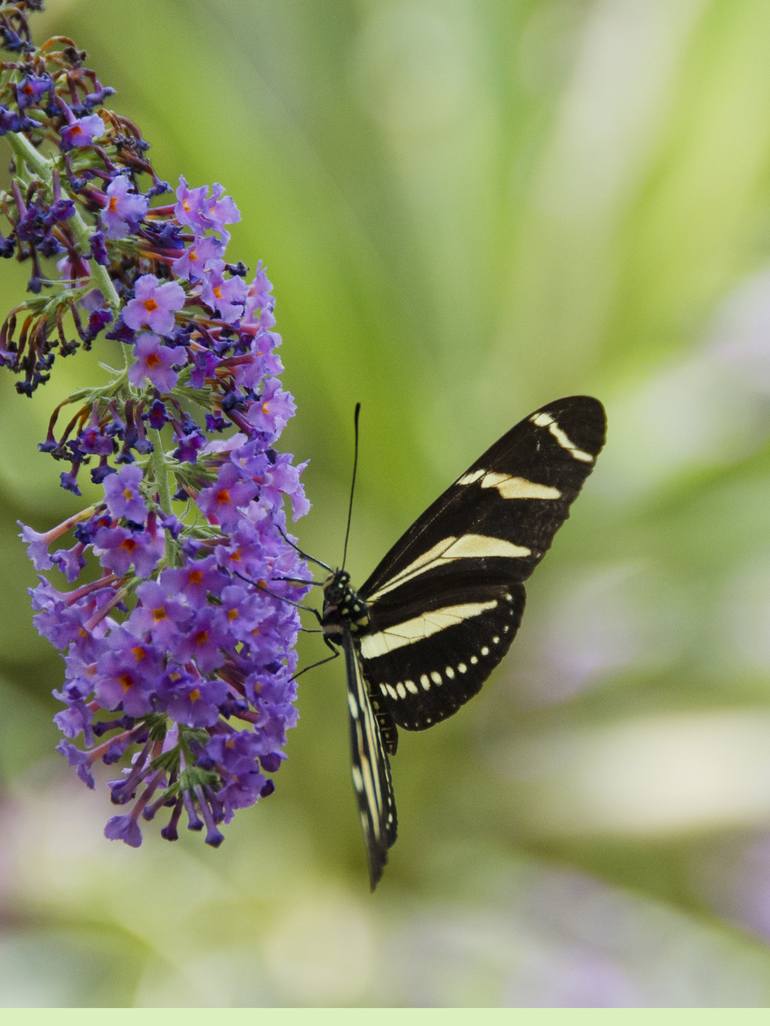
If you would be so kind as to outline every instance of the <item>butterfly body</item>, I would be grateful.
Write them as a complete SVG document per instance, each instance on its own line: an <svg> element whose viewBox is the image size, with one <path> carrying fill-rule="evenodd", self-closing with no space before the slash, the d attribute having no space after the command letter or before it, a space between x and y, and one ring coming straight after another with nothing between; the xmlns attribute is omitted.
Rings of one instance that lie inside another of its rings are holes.
<svg viewBox="0 0 770 1026"><path fill-rule="evenodd" d="M350 585L350 575L344 570L337 568L324 584L324 600L321 621L324 637L334 645L342 645L345 630L355 635L366 629L369 623L368 607Z"/></svg>
<svg viewBox="0 0 770 1026"><path fill-rule="evenodd" d="M344 651L348 685L353 779L368 855L371 887L376 887L396 835L396 814L388 756L396 753L397 727L422 731L449 717L476 693L510 647L521 620L525 602L524 583L549 547L603 445L606 427L603 406L594 398L579 396L558 400L534 412L507 432L441 494L398 540L359 589L352 588L347 570L335 570L325 583L321 622L326 640Z"/></svg>

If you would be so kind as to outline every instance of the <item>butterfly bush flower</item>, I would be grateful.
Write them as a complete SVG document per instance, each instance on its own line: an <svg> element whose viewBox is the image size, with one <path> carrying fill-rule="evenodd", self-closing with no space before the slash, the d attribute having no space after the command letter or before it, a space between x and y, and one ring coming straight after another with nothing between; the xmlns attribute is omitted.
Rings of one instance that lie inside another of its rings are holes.
<svg viewBox="0 0 770 1026"><path fill-rule="evenodd" d="M13 156L11 184L0 196L0 253L29 265L28 298L7 314L0 329L0 365L17 376L17 391L28 396L50 379L58 360L97 345L107 365L124 363L103 386L80 390L57 404L39 448L60 463L60 485L77 498L87 480L97 494L58 525L20 528L40 581L31 591L36 629L64 655L65 680L57 690L60 751L84 783L94 788L98 763L112 767L111 799L122 811L107 822L105 836L138 847L144 823L163 814L162 836L176 840L181 821L217 846L234 812L272 793L289 729L296 723L295 646L307 570L288 534L286 506L296 519L309 509L300 480L302 465L277 450L278 437L295 409L291 395L281 388L272 287L261 263L251 279L244 264L228 259L229 229L241 215L221 185L191 187L182 176L174 189L156 175L138 127L105 105L113 90L102 85L72 42L59 37L35 49L26 19L40 2L0 3L0 37L7 57L0 66L0 127Z"/></svg>

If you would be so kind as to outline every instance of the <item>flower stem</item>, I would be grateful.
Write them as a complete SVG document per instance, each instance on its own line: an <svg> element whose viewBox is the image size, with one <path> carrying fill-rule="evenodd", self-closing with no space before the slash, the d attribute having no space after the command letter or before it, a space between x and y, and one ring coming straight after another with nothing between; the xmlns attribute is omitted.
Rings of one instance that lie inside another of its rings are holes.
<svg viewBox="0 0 770 1026"><path fill-rule="evenodd" d="M152 464L160 495L160 504L165 513L170 514L172 510L172 496L170 484L170 472L165 459L165 453L160 430L153 429L151 433L153 437L153 447Z"/></svg>

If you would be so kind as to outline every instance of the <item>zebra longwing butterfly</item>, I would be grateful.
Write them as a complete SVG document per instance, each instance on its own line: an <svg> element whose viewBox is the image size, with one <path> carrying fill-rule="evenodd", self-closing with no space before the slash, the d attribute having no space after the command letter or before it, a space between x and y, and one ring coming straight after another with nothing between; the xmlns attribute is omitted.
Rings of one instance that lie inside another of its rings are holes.
<svg viewBox="0 0 770 1026"><path fill-rule="evenodd" d="M548 549L604 444L606 423L603 405L593 397L577 396L557 400L536 411L509 430L440 495L393 546L359 590L352 589L348 572L336 569L325 583L321 623L326 641L343 649L347 673L353 780L367 849L371 889L378 883L398 830L389 759L397 751L397 727L421 731L447 718L476 693L508 649L520 624L525 602L524 583Z"/></svg>

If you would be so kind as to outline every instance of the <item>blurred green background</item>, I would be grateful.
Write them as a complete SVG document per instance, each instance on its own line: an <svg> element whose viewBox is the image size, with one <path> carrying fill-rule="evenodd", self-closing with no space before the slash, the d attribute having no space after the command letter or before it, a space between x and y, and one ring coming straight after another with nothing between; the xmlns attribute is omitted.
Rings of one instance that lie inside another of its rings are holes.
<svg viewBox="0 0 770 1026"><path fill-rule="evenodd" d="M439 490L512 423L551 398L585 390L606 402L609 444L571 519L531 583L525 624L512 652L479 697L454 718L426 734L404 735L394 765L401 833L378 893L370 897L350 781L344 684L339 664L302 677L300 714L274 798L238 817L219 852L189 834L172 847L150 830L139 852L102 839L110 809L104 790L88 793L56 754L51 690L62 678L61 662L32 631L25 589L34 579L14 530L17 517L44 529L77 507L56 485L57 467L35 451L52 405L96 369L69 361L31 403L0 381L3 588L0 592L0 925L0 1002L4 1005L770 1005L770 487L770 5L763 0L255 0L58 0L35 24L37 41L57 32L74 37L102 78L119 89L114 106L140 124L163 177L223 183L243 211L231 252L252 265L264 257L276 290L287 382L299 404L284 446L311 461L306 484L315 509L298 530L305 546L330 562L341 556L355 400L363 401L363 437L350 566L357 581ZM24 277L4 263L0 291L2 309L20 300ZM313 636L302 643L306 663L324 654Z"/></svg>

